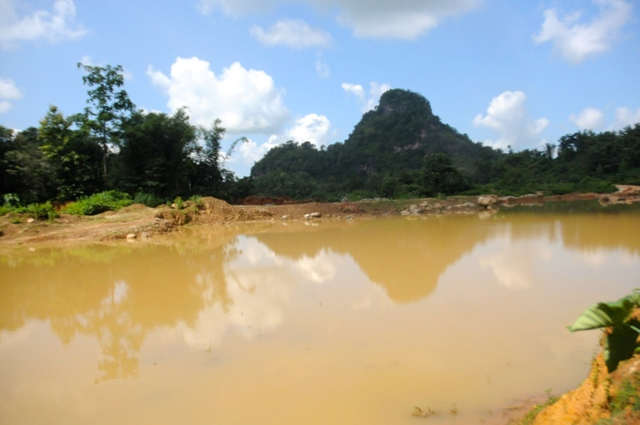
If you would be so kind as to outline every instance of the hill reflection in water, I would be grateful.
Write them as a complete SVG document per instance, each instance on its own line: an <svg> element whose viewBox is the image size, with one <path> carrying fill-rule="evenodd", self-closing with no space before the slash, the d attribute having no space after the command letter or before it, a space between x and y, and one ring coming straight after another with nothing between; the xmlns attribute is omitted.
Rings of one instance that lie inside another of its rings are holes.
<svg viewBox="0 0 640 425"><path fill-rule="evenodd" d="M426 220L380 219L353 222L323 222L314 227L299 223L260 225L246 228L244 234L217 228L178 236L172 245L128 244L6 253L0 259L0 371L6 378L0 389L0 411L28 406L29 394L15 395L16 384L40 379L29 375L28 354L12 357L15 352L46 353L52 350L41 336L45 325L69 353L91 340L97 342L99 353L93 359L93 371L74 379L94 382L144 380L151 376L158 357L188 359L185 349L210 354L224 364L241 366L250 356L244 345L252 341L271 362L280 362L266 353L288 356L292 347L341 347L325 354L335 361L353 365L362 357L375 364L387 356L431 376L433 367L456 359L461 329L493 329L494 334L508 336L517 358L518 344L540 358L536 341L552 344L554 353L573 353L545 330L533 330L529 316L546 307L546 322L561 334L567 321L592 301L617 298L638 284L629 277L640 273L640 223L637 215L611 217L550 215L500 215L483 221L474 216L430 218ZM472 343L478 358L466 373L480 375L478 385L470 383L467 390L481 395L480 383L493 355L492 336L475 332L464 335L465 343ZM57 369L71 375L79 359L57 359ZM514 330L525 327L532 337L520 342ZM421 381L407 381L408 388L422 385ZM411 363L428 356L429 364ZM369 346L376 340L385 346ZM151 355L144 347L154 347Z"/></svg>

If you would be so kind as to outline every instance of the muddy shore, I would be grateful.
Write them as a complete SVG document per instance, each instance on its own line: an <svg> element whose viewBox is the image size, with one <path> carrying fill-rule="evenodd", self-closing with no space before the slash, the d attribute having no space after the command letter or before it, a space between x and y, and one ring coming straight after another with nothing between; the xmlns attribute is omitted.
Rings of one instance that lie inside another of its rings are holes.
<svg viewBox="0 0 640 425"><path fill-rule="evenodd" d="M164 234L177 231L183 226L228 226L246 222L295 220L348 220L395 215L490 214L503 207L521 204L538 204L553 202L600 199L604 202L617 202L621 193L604 195L594 193L553 196L529 195L517 198L511 197L495 198L486 205L481 205L478 196L460 196L441 199L433 198L406 200L368 200L356 202L324 203L314 202L308 203L273 205L230 205L223 201L210 197L203 198L198 204L187 202L182 210L163 205L157 208L150 208L140 204L132 205L115 212L111 211L94 216L82 217L62 214L54 220L44 221L31 219L26 215L7 214L0 217L0 245L5 247L25 245L91 243L129 239L146 240L159 238ZM631 197L631 192L625 192L624 202L640 200L640 188Z"/></svg>

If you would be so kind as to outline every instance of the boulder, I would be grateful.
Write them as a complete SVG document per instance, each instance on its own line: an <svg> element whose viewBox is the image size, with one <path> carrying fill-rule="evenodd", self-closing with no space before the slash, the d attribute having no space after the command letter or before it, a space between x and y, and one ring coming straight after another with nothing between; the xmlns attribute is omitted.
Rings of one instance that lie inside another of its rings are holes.
<svg viewBox="0 0 640 425"><path fill-rule="evenodd" d="M483 195L478 197L478 199L477 204L484 207L489 207L497 203L498 201L498 197L494 195Z"/></svg>

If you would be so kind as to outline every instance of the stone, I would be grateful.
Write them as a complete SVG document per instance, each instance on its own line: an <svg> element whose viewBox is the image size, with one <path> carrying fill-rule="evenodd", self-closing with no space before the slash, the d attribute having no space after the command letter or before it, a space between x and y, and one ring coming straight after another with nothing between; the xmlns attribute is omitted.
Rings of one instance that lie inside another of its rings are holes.
<svg viewBox="0 0 640 425"><path fill-rule="evenodd" d="M478 202L477 200L478 205L485 206L483 207L488 207L497 203L498 201L498 197L494 195L483 195L479 197L478 198Z"/></svg>
<svg viewBox="0 0 640 425"><path fill-rule="evenodd" d="M138 236L134 233L130 233L126 235L126 239L130 240L138 238L136 237Z"/></svg>

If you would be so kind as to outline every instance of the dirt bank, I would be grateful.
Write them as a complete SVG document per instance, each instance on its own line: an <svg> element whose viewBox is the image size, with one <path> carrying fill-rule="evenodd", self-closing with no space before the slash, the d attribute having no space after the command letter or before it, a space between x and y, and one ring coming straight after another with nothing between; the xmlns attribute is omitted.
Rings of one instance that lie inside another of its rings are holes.
<svg viewBox="0 0 640 425"><path fill-rule="evenodd" d="M225 226L234 223L274 220L302 220L306 219L341 220L404 214L446 214L477 213L487 209L494 210L501 205L538 204L545 202L596 199L600 198L609 203L640 201L640 187L621 186L619 193L606 195L590 194L575 194L547 197L537 194L515 197L494 198L491 205L480 205L478 196L460 196L443 199L432 198L408 200L374 200L354 202L326 203L315 202L296 204L287 203L260 205L230 205L223 201L211 197L203 198L197 205L186 201L185 208L179 210L165 206L150 208L139 204L130 206L115 212L107 212L91 217L64 215L50 221L34 220L25 215L8 214L0 217L0 246L110 241L129 238L142 239L156 238L163 234L174 231L185 225Z"/></svg>

